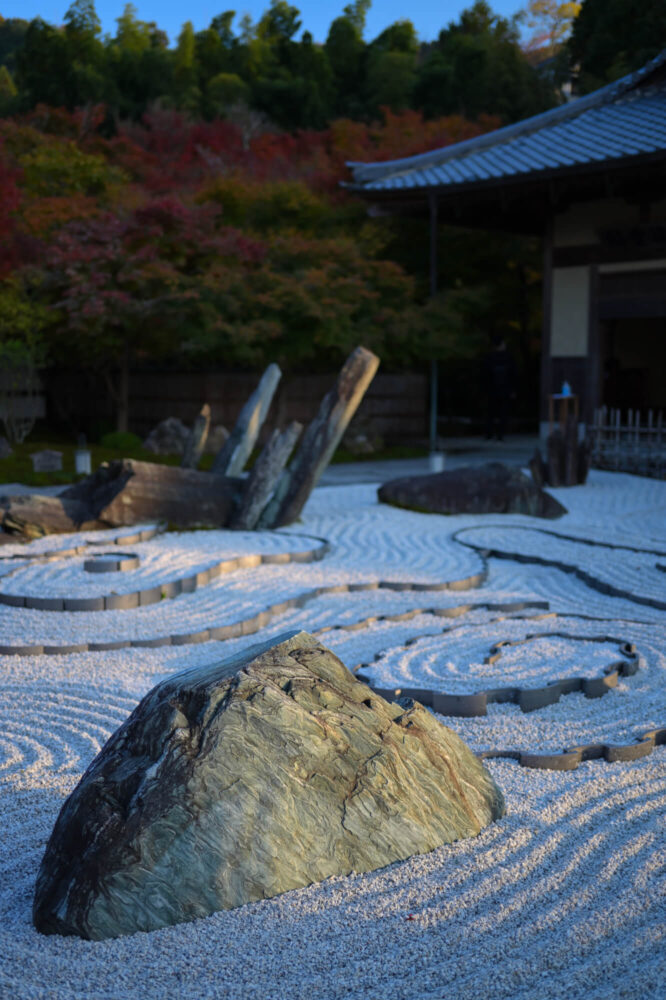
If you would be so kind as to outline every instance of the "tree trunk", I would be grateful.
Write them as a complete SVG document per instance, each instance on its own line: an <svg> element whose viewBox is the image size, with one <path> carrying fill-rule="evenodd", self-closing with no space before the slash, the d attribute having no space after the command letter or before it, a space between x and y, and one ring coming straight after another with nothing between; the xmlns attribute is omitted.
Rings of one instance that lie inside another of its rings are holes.
<svg viewBox="0 0 666 1000"><path fill-rule="evenodd" d="M122 350L118 384L117 410L116 429L120 432L128 432L129 423L129 345L125 344Z"/></svg>

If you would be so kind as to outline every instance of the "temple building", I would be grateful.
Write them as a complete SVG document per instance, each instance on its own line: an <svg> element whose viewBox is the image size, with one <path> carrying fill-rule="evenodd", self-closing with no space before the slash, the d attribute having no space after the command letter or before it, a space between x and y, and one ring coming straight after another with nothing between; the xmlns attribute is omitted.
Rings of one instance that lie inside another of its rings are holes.
<svg viewBox="0 0 666 1000"><path fill-rule="evenodd" d="M643 68L601 89L542 114L470 140L408 158L380 163L350 163L353 179L348 187L368 201L374 214L394 213L429 214L431 226L431 290L437 290L436 226L444 224L542 236L544 264L540 427L546 431L550 398L567 382L578 399L581 424L589 424L598 406L666 409L666 50Z"/></svg>

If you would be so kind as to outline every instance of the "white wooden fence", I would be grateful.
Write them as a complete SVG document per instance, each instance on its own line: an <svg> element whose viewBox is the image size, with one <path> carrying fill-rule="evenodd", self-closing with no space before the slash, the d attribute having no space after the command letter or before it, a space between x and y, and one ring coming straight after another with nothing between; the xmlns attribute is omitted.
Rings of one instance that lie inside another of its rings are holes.
<svg viewBox="0 0 666 1000"><path fill-rule="evenodd" d="M593 426L589 430L591 445L591 463L594 467L628 472L660 479L666 478L666 426L663 413L650 410L642 417L640 411L629 409L624 417L620 409L609 409L605 406L595 411Z"/></svg>

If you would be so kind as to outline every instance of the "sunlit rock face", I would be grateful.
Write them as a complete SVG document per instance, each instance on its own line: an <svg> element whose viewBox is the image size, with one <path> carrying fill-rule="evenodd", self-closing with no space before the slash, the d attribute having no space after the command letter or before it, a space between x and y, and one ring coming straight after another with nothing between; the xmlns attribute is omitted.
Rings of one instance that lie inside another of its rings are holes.
<svg viewBox="0 0 666 1000"><path fill-rule="evenodd" d="M418 703L390 704L356 680L336 656L306 632L294 632L248 650L236 658L178 673L154 688L103 748L63 807L46 850L37 881L33 915L38 931L102 939L188 921L338 875L371 870L474 834L504 813L503 795L467 745Z"/></svg>

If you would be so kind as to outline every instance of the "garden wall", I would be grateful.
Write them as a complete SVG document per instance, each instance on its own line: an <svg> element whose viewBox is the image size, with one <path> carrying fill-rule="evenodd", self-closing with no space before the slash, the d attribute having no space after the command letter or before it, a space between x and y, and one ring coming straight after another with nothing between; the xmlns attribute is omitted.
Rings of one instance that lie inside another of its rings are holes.
<svg viewBox="0 0 666 1000"><path fill-rule="evenodd" d="M172 415L191 425L204 401L211 406L213 424L220 423L231 429L243 404L258 383L260 373L204 372L180 373L176 372L136 371L130 376L130 429L143 436L162 419ZM425 374L414 373L392 374L378 373L368 390L355 419L371 433L381 435L388 444L420 441L428 434L428 381ZM82 430L93 440L105 431L114 428L114 409L101 378L79 372L59 371L50 373L47 379L48 418L75 433ZM284 426L293 419L306 424L316 413L324 395L334 385L337 373L283 376L265 426L264 436L275 425Z"/></svg>

